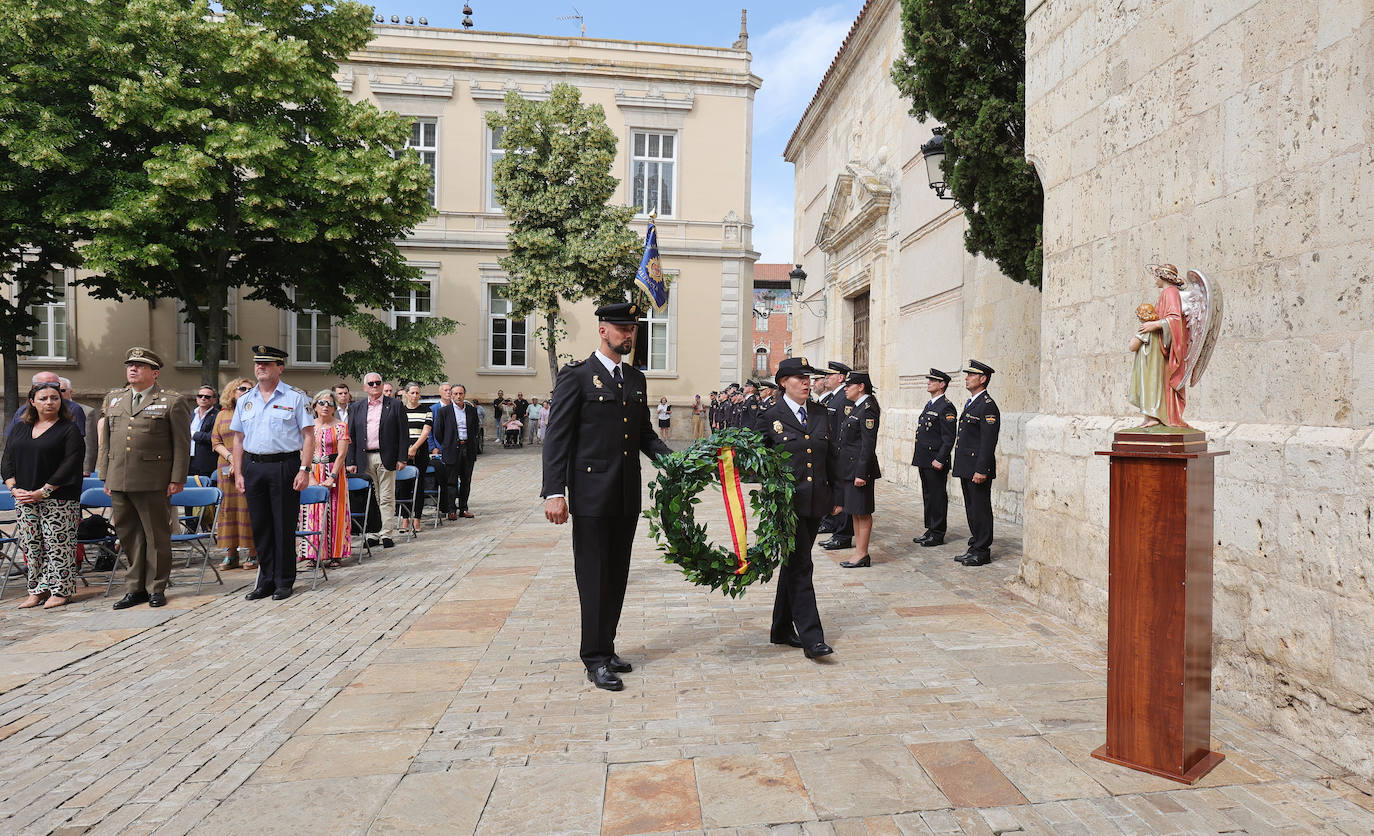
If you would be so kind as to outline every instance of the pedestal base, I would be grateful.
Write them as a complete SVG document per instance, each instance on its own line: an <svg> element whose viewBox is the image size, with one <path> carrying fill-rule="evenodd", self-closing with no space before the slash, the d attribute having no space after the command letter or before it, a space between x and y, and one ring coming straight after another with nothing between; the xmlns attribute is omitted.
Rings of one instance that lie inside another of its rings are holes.
<svg viewBox="0 0 1374 836"><path fill-rule="evenodd" d="M1105 744L1092 751L1091 756L1094 758L1168 779L1191 785L1198 781L1224 760L1224 755L1210 750L1189 769L1181 773L1171 773L1151 766L1135 763L1114 757L1107 753L1107 745Z"/></svg>

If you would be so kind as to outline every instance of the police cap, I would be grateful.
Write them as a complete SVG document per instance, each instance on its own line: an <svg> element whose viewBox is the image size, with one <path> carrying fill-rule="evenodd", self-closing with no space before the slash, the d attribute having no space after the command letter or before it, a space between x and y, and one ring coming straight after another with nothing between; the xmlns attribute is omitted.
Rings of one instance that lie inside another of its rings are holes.
<svg viewBox="0 0 1374 836"><path fill-rule="evenodd" d="M280 365L284 365L288 354L286 351L272 346L259 344L252 346L253 358L253 363L275 363Z"/></svg>
<svg viewBox="0 0 1374 836"><path fill-rule="evenodd" d="M969 367L962 370L964 374L978 374L990 376L994 373L994 369L978 360L970 359L969 363Z"/></svg>
<svg viewBox="0 0 1374 836"><path fill-rule="evenodd" d="M951 376L935 368L931 368L930 373L925 376L927 380L936 380L947 384L951 382Z"/></svg>
<svg viewBox="0 0 1374 836"><path fill-rule="evenodd" d="M831 373L837 373L847 375L852 372L852 368L844 363L836 361L829 361L828 366Z"/></svg>
<svg viewBox="0 0 1374 836"><path fill-rule="evenodd" d="M627 302L599 306L594 313L600 321L621 325L633 325L637 323L640 316L643 312L636 304Z"/></svg>
<svg viewBox="0 0 1374 836"><path fill-rule="evenodd" d="M847 375L845 379L845 385L857 384L865 386L865 392L870 392L875 391L868 373L851 371Z"/></svg>
<svg viewBox="0 0 1374 836"><path fill-rule="evenodd" d="M139 346L135 346L128 350L124 364L138 363L146 365L156 370L162 368L162 361L159 355L149 349Z"/></svg>
<svg viewBox="0 0 1374 836"><path fill-rule="evenodd" d="M785 377L824 374L822 371L811 366L805 357L784 358L780 363L775 375L775 380L779 382Z"/></svg>

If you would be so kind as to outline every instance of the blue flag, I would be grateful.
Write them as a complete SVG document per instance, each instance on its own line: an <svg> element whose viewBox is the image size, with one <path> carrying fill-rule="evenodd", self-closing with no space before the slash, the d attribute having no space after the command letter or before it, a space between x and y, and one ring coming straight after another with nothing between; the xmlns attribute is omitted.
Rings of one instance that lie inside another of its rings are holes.
<svg viewBox="0 0 1374 836"><path fill-rule="evenodd" d="M647 295L656 311L662 312L668 303L668 294L661 268L655 224L650 220L646 237L644 253L636 275L636 283Z"/></svg>

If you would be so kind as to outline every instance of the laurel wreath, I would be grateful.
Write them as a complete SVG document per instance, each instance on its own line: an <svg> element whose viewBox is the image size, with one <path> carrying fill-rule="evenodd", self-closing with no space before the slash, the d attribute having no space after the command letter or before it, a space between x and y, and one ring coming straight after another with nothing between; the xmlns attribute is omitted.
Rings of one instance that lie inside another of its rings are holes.
<svg viewBox="0 0 1374 836"><path fill-rule="evenodd" d="M764 445L760 434L750 429L730 428L718 430L687 448L658 460L658 475L649 487L652 506L644 512L666 562L678 565L691 583L716 589L733 598L739 598L750 584L769 581L792 549L795 536L796 517L793 507L795 477L787 465L791 454ZM761 488L750 491L751 523L757 532L756 543L747 549L747 569L737 574L738 560L733 552L709 542L706 526L695 521L694 506L700 502L699 494L713 484L719 487L718 456L721 448L734 447L736 464L743 483L761 483Z"/></svg>

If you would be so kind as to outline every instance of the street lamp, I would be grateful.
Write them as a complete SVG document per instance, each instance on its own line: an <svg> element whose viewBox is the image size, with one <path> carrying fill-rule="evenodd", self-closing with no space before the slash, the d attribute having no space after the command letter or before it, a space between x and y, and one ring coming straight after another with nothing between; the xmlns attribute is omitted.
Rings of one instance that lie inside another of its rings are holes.
<svg viewBox="0 0 1374 836"><path fill-rule="evenodd" d="M789 272L789 276L793 300L801 305L814 315L822 318L826 316L826 301L823 295L820 304L820 312L811 309L811 304L803 300L802 296L803 288L807 275L799 263L795 269Z"/></svg>
<svg viewBox="0 0 1374 836"><path fill-rule="evenodd" d="M942 167L945 156L944 141L945 127L939 125L933 129L933 137L920 147L926 165L930 189L934 189L939 199L955 200L954 196L945 196L949 185L945 182Z"/></svg>

